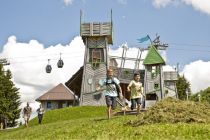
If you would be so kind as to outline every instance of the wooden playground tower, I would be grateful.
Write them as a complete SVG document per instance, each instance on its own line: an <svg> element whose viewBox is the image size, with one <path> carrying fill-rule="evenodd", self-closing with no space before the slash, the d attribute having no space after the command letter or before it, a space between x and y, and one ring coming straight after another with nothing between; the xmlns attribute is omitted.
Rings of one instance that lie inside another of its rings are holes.
<svg viewBox="0 0 210 140"><path fill-rule="evenodd" d="M80 101L80 105L104 105L105 101L104 97L101 93L95 92L98 85L99 80L102 78L106 78L106 71L109 66L108 46L109 44L113 44L112 35L112 16L111 18L111 22L100 22L86 23L82 23L82 15L80 15L80 34L86 47L85 50L83 72L81 90Z"/></svg>

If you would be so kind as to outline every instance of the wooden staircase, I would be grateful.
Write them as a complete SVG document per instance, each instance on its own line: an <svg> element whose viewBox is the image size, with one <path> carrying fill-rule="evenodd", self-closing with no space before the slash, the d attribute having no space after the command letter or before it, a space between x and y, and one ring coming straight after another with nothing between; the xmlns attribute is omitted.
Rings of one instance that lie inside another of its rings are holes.
<svg viewBox="0 0 210 140"><path fill-rule="evenodd" d="M117 112L116 111L115 116L124 115L137 115L137 109L132 110L131 111L129 107L125 106L125 103L123 102L118 98L116 100L118 104L123 108L120 109L122 110ZM146 109L141 109L140 112L141 113L146 111Z"/></svg>
<svg viewBox="0 0 210 140"><path fill-rule="evenodd" d="M126 115L137 115L137 110L135 109L133 110L129 110L123 111L125 110L117 112L116 111L115 116ZM140 114L146 111L147 110L143 109L141 111L140 109Z"/></svg>

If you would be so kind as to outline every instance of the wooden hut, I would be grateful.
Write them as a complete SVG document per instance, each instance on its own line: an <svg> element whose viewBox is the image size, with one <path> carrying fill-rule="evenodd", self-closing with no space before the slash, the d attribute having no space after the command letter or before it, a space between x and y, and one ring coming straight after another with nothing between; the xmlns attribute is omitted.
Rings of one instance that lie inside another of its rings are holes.
<svg viewBox="0 0 210 140"><path fill-rule="evenodd" d="M48 91L38 98L35 100L41 103L45 110L49 110L62 108L71 106L75 106L77 103L77 97L71 90L61 83L60 84L53 88Z"/></svg>

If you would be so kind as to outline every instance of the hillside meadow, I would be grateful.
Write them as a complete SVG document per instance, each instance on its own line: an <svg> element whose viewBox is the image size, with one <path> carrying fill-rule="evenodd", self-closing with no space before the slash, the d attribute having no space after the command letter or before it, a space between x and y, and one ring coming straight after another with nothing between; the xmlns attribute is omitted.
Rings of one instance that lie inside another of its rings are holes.
<svg viewBox="0 0 210 140"><path fill-rule="evenodd" d="M105 109L106 111L106 107L85 106L81 107L72 107L49 111L44 114L43 124L39 125L37 118L32 119L29 124L29 128L26 128L23 126L18 127L20 128L4 130L0 131L0 139L5 140L9 139L10 140L32 140L61 139L88 139L86 140L95 139L109 139L113 140L118 139L135 139L142 140L140 139L149 140L151 139L156 140L183 140L187 139L192 140L210 140L210 124L209 119L205 117L209 115L210 111L210 104L199 104L195 103L197 107L193 106L194 102L184 102L170 99L159 103L146 112L141 112L141 114L137 116L136 115L114 116L109 120L107 119ZM179 115L183 118L183 116L179 114L186 114L184 105L195 109L190 110L190 114L194 114L190 117L185 117L186 119L192 121L182 121L185 119L178 119ZM199 114L196 112L192 112L198 110L205 108L205 110ZM196 114L204 117L196 121ZM176 121L166 121L166 119L171 119ZM173 114L177 117L177 119L172 118ZM160 113L160 106L162 107L162 111ZM182 109L177 110L176 106ZM173 105L173 110L168 108L172 108L171 104ZM164 121L163 121L158 117L162 117ZM164 111L167 117L164 117ZM203 116L202 113L207 114ZM175 113L169 113L172 111ZM194 119L191 119L193 115ZM150 119L146 119L150 117ZM144 119L145 121L141 120Z"/></svg>

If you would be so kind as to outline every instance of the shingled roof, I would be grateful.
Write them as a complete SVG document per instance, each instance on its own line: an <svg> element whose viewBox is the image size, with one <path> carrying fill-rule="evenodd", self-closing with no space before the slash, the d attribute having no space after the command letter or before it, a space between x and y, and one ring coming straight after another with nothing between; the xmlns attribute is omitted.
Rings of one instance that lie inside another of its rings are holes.
<svg viewBox="0 0 210 140"><path fill-rule="evenodd" d="M155 47L153 46L154 45L150 46L148 53L144 60L143 64L146 65L160 64L164 64L165 66L165 61L164 60Z"/></svg>
<svg viewBox="0 0 210 140"><path fill-rule="evenodd" d="M43 101L52 100L50 101L55 100L75 100L75 97L73 92L61 83L60 84L50 90L35 100L38 101Z"/></svg>

